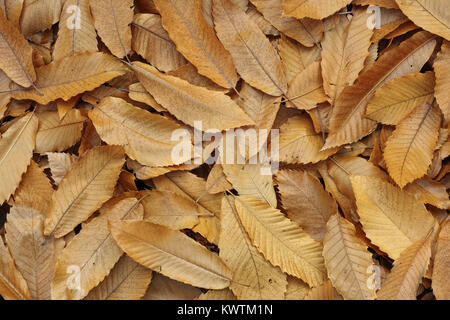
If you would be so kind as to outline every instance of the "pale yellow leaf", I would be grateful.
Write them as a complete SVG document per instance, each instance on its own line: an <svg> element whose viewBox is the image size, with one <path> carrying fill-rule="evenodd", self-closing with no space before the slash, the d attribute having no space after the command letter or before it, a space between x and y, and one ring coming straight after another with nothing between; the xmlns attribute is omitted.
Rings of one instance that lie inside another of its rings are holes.
<svg viewBox="0 0 450 320"><path fill-rule="evenodd" d="M89 111L89 116L97 131L102 140L110 144L119 145L123 146L126 153L130 158L148 166L167 166L180 164L192 158L190 153L174 157L172 153L173 149L180 142L177 140L173 141L172 136L173 132L182 128L178 123L157 114L154 114L128 103L120 98L108 97L103 99L95 108ZM188 146L191 146L190 140L190 136L186 136Z"/></svg>
<svg viewBox="0 0 450 320"><path fill-rule="evenodd" d="M344 88L353 84L361 70L363 69L365 60L369 53L370 40L373 32L367 26L367 22L368 16L365 9L357 9L350 20L346 15L340 15L340 21L335 28L330 31L325 33L324 39L322 42L322 59L321 63L324 88L330 98L333 105L342 92Z"/></svg>
<svg viewBox="0 0 450 320"><path fill-rule="evenodd" d="M322 247L321 243L313 239L296 224L288 219L278 210L269 206L267 203L255 198L248 196L241 196L236 198L235 204L240 219L252 242L265 257L268 260L274 265L280 267L282 271L294 276L300 278L312 286L320 285L326 277L326 272L322 255Z"/></svg>
<svg viewBox="0 0 450 320"><path fill-rule="evenodd" d="M280 161L284 162L297 164L301 163L305 164L310 162L314 163L327 158L331 155L337 152L338 148L333 148L321 151L323 144L323 140L321 135L315 132L311 121L307 115L302 115L289 118L288 121L281 126L279 136L279 157Z"/></svg>
<svg viewBox="0 0 450 320"><path fill-rule="evenodd" d="M2 203L12 195L21 182L22 174L26 172L27 168L30 163L35 145L35 139L38 126L38 121L34 113L28 113L23 117L14 122L2 135L0 141L0 174L2 181L0 189L0 203Z"/></svg>
<svg viewBox="0 0 450 320"><path fill-rule="evenodd" d="M58 60L64 57L87 51L92 52L98 51L97 44L97 37L92 16L90 11L89 0L66 0L62 9L59 26L58 36L56 40L53 55L54 60Z"/></svg>
<svg viewBox="0 0 450 320"><path fill-rule="evenodd" d="M123 253L114 240L108 228L108 220L134 219L138 220L143 218L143 209L138 200L132 196L124 197L111 200L112 205L107 208L108 202L102 210L102 213L88 223L84 225L82 229L63 250L58 259L55 269L55 277L52 284L52 299L59 299L68 300L81 299L85 297L91 289L95 287L108 275ZM80 288L69 288L67 284L71 276L71 265L79 268L77 272L80 278Z"/></svg>
<svg viewBox="0 0 450 320"><path fill-rule="evenodd" d="M31 296L28 288L27 283L21 274L14 265L14 261L8 249L4 244L2 239L0 237L0 294L4 300L31 300Z"/></svg>
<svg viewBox="0 0 450 320"><path fill-rule="evenodd" d="M78 109L71 109L61 121L58 114L59 113L48 111L37 114L39 121L39 128L36 137L36 145L35 152L43 154L47 152L62 151L67 149L75 144L80 140L82 131L86 117L82 115Z"/></svg>
<svg viewBox="0 0 450 320"><path fill-rule="evenodd" d="M417 107L425 103L428 104L432 102L435 82L433 72L426 72L425 74L419 73L404 76L393 80L377 90L373 98L367 106L366 116L373 120L390 125L397 125Z"/></svg>
<svg viewBox="0 0 450 320"><path fill-rule="evenodd" d="M30 87L36 79L36 73L33 65L32 56L32 49L26 40L16 27L8 21L2 9L0 9L0 55L3 57L0 60L0 69L2 69L11 80L24 87Z"/></svg>
<svg viewBox="0 0 450 320"><path fill-rule="evenodd" d="M120 58L127 56L131 50L131 38L132 38L130 25L133 20L133 0L97 0L89 2L94 20L94 24L99 36L111 52L114 55Z"/></svg>
<svg viewBox="0 0 450 320"><path fill-rule="evenodd" d="M133 36L132 47L136 52L161 71L166 72L179 68L187 62L181 54L176 49L176 47L165 30L163 28L161 24L161 17L155 14L145 14L141 13L134 16L132 27L132 32Z"/></svg>
<svg viewBox="0 0 450 320"><path fill-rule="evenodd" d="M145 293L152 278L152 271L144 267L124 254L119 260L106 278L86 296L85 300L139 300Z"/></svg>
<svg viewBox="0 0 450 320"><path fill-rule="evenodd" d="M253 20L251 20L241 8L234 4L229 0L213 0L213 14L216 32L219 38L227 50L230 52L237 70L241 77L248 83L254 87L270 95L279 96L285 93L287 89L286 77L281 63L274 48Z"/></svg>
<svg viewBox="0 0 450 320"><path fill-rule="evenodd" d="M328 148L354 142L374 131L376 127L376 122L364 117L367 105L373 96L376 90L389 81L407 74L420 72L419 71L430 57L436 44L436 38L427 32L423 31L415 34L411 37L403 42L397 47L381 55L381 56L370 69L359 76L355 85L345 88L342 93L336 101L330 122L330 133L326 141L324 148Z"/></svg>
<svg viewBox="0 0 450 320"><path fill-rule="evenodd" d="M414 111L398 124L396 128L387 141L384 151L384 157L389 174L399 186L403 188L406 184L424 176L433 159L433 152L438 139L441 117L439 108L434 104L423 104L418 106Z"/></svg>
<svg viewBox="0 0 450 320"><path fill-rule="evenodd" d="M433 268L432 281L433 292L437 299L442 300L450 300L450 288L448 278L448 271L450 268L450 256L449 252L450 244L450 222L447 218L447 221L442 224L440 233L439 233L437 245L437 251L434 260Z"/></svg>
<svg viewBox="0 0 450 320"><path fill-rule="evenodd" d="M155 99L160 104L178 119L189 125L194 126L194 121L202 121L203 129L214 129L223 130L240 126L253 124L253 122L237 104L228 96L221 92L211 90L201 87L193 85L182 79L161 73L153 67L139 62L134 62L133 68L137 73L138 78L145 88Z"/></svg>
<svg viewBox="0 0 450 320"><path fill-rule="evenodd" d="M56 260L55 254L56 250L56 239L52 238L45 238L43 233L45 216L39 211L31 207L26 207L14 205L7 217L7 223L5 224L7 244L14 259L15 264L25 279L33 300L49 300L51 297L51 282L53 277Z"/></svg>
<svg viewBox="0 0 450 320"><path fill-rule="evenodd" d="M272 179L272 175L264 174L262 165L258 164L248 164L244 165L234 164L223 164L222 166L228 181L230 181L234 188L238 191L239 195L246 195L251 196L265 202L273 208L277 208L277 201Z"/></svg>
<svg viewBox="0 0 450 320"><path fill-rule="evenodd" d="M232 273L229 269L218 256L182 233L145 221L109 221L109 227L114 238L118 244L132 259L149 268L165 275L175 280L190 284L199 287L213 289L222 289L228 287L232 278Z"/></svg>
<svg viewBox="0 0 450 320"><path fill-rule="evenodd" d="M365 233L369 239L383 251L387 253L391 258L395 260L399 258L401 252L415 242L425 237L436 222L433 217L426 209L423 203L416 200L413 196L393 185L378 178L363 176L351 176L351 180L356 199L358 209L358 213Z"/></svg>
<svg viewBox="0 0 450 320"><path fill-rule="evenodd" d="M67 57L36 69L37 77L35 85L43 95L41 95L34 89L23 90L19 89L13 92L12 97L19 100L30 99L42 104L46 104L59 98L66 100L83 92L91 90L116 77L126 73L127 68L111 56L104 53L95 52L97 53L85 53Z"/></svg>
<svg viewBox="0 0 450 320"><path fill-rule="evenodd" d="M222 200L221 225L221 233L219 243L220 252L219 255L230 268L233 272L233 283L229 286L238 299L245 300L250 300L257 299L262 300L283 299L287 284L286 275L282 273L280 269L271 265L253 245L244 228L240 220L232 197L224 197Z"/></svg>
<svg viewBox="0 0 450 320"><path fill-rule="evenodd" d="M121 169L125 160L122 148L117 146L99 146L91 149L80 157L78 161L74 163L69 171L61 182L58 189L53 194L49 211L45 223L45 235L53 235L58 238L63 236L69 232L86 219L102 205L107 200L111 197Z"/></svg>
<svg viewBox="0 0 450 320"><path fill-rule="evenodd" d="M398 5L405 15L406 15L417 25L424 29L440 36L450 41L450 12L448 9L448 1L444 0L396 0Z"/></svg>
<svg viewBox="0 0 450 320"><path fill-rule="evenodd" d="M427 270L431 254L431 239L428 237L415 242L402 251L398 259L394 262L394 266L388 275L386 280L377 294L379 300L416 300L417 292L420 283Z"/></svg>
<svg viewBox="0 0 450 320"><path fill-rule="evenodd" d="M367 246L357 237L354 225L343 218L338 214L331 216L327 224L327 228L324 240L324 245L323 254L329 278L339 293L347 300L372 300L376 297L374 288L369 288L368 283L368 278L371 274L366 271L373 264L371 255L367 249Z"/></svg>

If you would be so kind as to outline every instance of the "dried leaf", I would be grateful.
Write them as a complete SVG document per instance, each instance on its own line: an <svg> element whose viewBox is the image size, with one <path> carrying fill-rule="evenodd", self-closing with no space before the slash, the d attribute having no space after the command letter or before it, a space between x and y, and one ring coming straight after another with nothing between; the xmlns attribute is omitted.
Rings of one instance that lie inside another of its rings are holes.
<svg viewBox="0 0 450 320"><path fill-rule="evenodd" d="M339 214L335 214L328 219L327 228L324 240L324 245L323 254L329 278L337 290L345 299L354 300L372 300L376 297L374 288L369 288L368 283L368 279L369 275L367 271L369 267L373 264L371 254L367 251L367 247L356 235L355 227L345 219L339 216Z"/></svg>
<svg viewBox="0 0 450 320"><path fill-rule="evenodd" d="M80 93L91 90L99 86L103 83L123 74L127 71L126 67L109 55L102 53L85 53L67 57L36 69L37 79L35 85L42 94L41 96L35 89L19 90L13 92L12 97L19 100L30 99L42 104L46 104L57 99L61 98L66 101L72 97Z"/></svg>
<svg viewBox="0 0 450 320"><path fill-rule="evenodd" d="M315 286L321 284L326 277L326 273L323 258L321 253L322 249L321 244L308 236L299 226L288 219L278 210L269 206L268 204L258 199L247 196L241 196L236 198L235 204L240 219L252 242L264 256L268 260L275 266L279 266L281 270L293 276L298 277L307 283L311 286Z"/></svg>
<svg viewBox="0 0 450 320"><path fill-rule="evenodd" d="M440 110L436 105L428 104L424 104L419 106L407 117L401 121L387 141L384 153L384 157L389 174L399 186L403 188L406 184L425 175L432 161L434 149L438 140L440 122L441 122Z"/></svg>
<svg viewBox="0 0 450 320"><path fill-rule="evenodd" d="M220 251L219 255L230 268L233 272L233 282L229 287L239 299L249 300L256 299L264 300L279 299L283 299L287 284L286 277L279 268L273 266L268 262L264 258L253 245L244 228L240 220L234 204L234 199L230 197L224 197L222 200L221 223L221 233L219 243Z"/></svg>
<svg viewBox="0 0 450 320"><path fill-rule="evenodd" d="M130 158L148 166L167 166L180 164L191 159L191 153L176 157L172 157L172 151L179 141L173 141L172 136L174 131L182 127L171 120L134 106L120 98L108 97L103 99L93 110L89 111L89 116L98 133L102 140L108 143L123 146L126 153ZM186 138L190 141L190 137Z"/></svg>
<svg viewBox="0 0 450 320"><path fill-rule="evenodd" d="M226 288L232 279L232 273L219 257L179 231L175 231L146 221L109 221L109 227L111 232L118 245L134 260L151 269L159 272L175 280L179 281L203 288L218 289Z"/></svg>
<svg viewBox="0 0 450 320"><path fill-rule="evenodd" d="M32 56L32 49L19 31L6 18L4 12L0 8L0 55L3 57L0 60L0 67L6 74L11 79L18 84L24 87L30 87L36 79L36 73L33 65Z"/></svg>
<svg viewBox="0 0 450 320"><path fill-rule="evenodd" d="M243 79L252 86L270 95L279 96L285 93L287 89L286 79L282 65L274 49L269 41L258 27L255 22L248 17L243 10L229 0L213 0L213 13L215 28L218 36L226 49L230 52L237 70Z"/></svg>
<svg viewBox="0 0 450 320"><path fill-rule="evenodd" d="M295 222L301 227L315 240L322 241L325 234L326 224L330 217L337 212L337 205L335 201L323 188L320 182L306 171L281 170L277 173L276 177L281 197L282 206L286 210L288 218Z"/></svg>
<svg viewBox="0 0 450 320"><path fill-rule="evenodd" d="M5 133L2 134L0 141L0 175L2 178L2 183L0 189L0 203L2 203L9 198L10 195L14 193L21 180L22 174L26 172L27 168L30 163L35 145L35 139L38 126L38 121L34 113L28 113L23 117L14 122Z"/></svg>
<svg viewBox="0 0 450 320"><path fill-rule="evenodd" d="M177 46L177 50L183 54L187 60L197 67L199 73L209 78L221 86L228 88L234 88L238 78L234 68L233 62L231 57L222 44L217 38L212 27L207 24L202 13L202 0L196 0L186 1L184 0L154 0L155 4L161 14L163 27L167 30L171 38Z"/></svg>
<svg viewBox="0 0 450 320"><path fill-rule="evenodd" d="M350 178L352 183L358 208L358 212L364 231L369 239L382 250L395 260L399 258L400 253L415 242L425 237L433 226L435 222L432 216L421 202L417 201L414 197L389 183L374 177L354 176Z"/></svg>
<svg viewBox="0 0 450 320"><path fill-rule="evenodd" d="M58 189L53 194L49 212L45 222L45 235L53 235L57 238L64 236L80 223L84 221L106 201L111 197L122 166L125 160L122 147L112 146L99 146L90 150L80 157L78 161L74 164L61 182Z"/></svg>
<svg viewBox="0 0 450 320"><path fill-rule="evenodd" d="M131 38L132 38L130 25L133 20L133 0L97 0L95 1L89 1L89 2L94 20L95 27L100 37L112 54L120 58L127 56L131 50Z"/></svg>

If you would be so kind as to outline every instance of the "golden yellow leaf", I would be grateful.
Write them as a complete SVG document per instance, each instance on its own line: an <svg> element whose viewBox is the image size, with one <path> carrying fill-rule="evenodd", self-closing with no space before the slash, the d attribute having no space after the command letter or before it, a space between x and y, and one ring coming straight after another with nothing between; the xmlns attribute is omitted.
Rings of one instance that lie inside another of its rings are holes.
<svg viewBox="0 0 450 320"><path fill-rule="evenodd" d="M304 298L304 300L342 300L342 296L340 296L340 295L333 286L330 280L326 280L324 283L318 286L311 288L308 293Z"/></svg>
<svg viewBox="0 0 450 320"><path fill-rule="evenodd" d="M192 300L197 297L203 292L199 289L187 284L173 280L162 275L158 273L154 273L150 284L146 293L142 298L142 300Z"/></svg>
<svg viewBox="0 0 450 320"><path fill-rule="evenodd" d="M435 71L436 79L435 96L441 110L444 116L445 122L447 125L450 121L450 98L448 93L450 90L450 42L444 40L442 45L441 50L438 54L436 59L433 65Z"/></svg>
<svg viewBox="0 0 450 320"><path fill-rule="evenodd" d="M35 139L38 126L38 121L34 113L29 113L24 116L13 123L6 132L2 134L0 141L0 175L2 178L2 183L0 189L0 203L2 203L12 195L21 182L22 174L26 172L27 168L30 163L35 145Z"/></svg>
<svg viewBox="0 0 450 320"><path fill-rule="evenodd" d="M158 177L172 171L185 170L191 170L197 168L200 164L184 164L171 166L161 167L156 167L144 166L140 164L136 161L129 158L127 160L127 167L135 173L136 177L141 180L146 180Z"/></svg>
<svg viewBox="0 0 450 320"><path fill-rule="evenodd" d="M287 289L285 295L285 300L303 300L309 292L310 288L306 283L299 279L291 276L287 276Z"/></svg>
<svg viewBox="0 0 450 320"><path fill-rule="evenodd" d="M51 28L53 24L57 23L59 20L63 2L62 0L23 0L23 5L20 20L20 29L22 33L26 37L38 32Z"/></svg>
<svg viewBox="0 0 450 320"><path fill-rule="evenodd" d="M440 109L434 104L423 104L418 106L414 111L398 124L396 128L387 141L384 151L384 157L389 174L402 189L406 184L424 176L433 159L433 152L438 140L439 130L441 120Z"/></svg>
<svg viewBox="0 0 450 320"><path fill-rule="evenodd" d="M152 278L152 271L144 267L124 254L119 260L106 278L86 296L84 300L139 300L145 293Z"/></svg>
<svg viewBox="0 0 450 320"><path fill-rule="evenodd" d="M394 267L388 275L386 280L377 294L379 300L416 300L418 286L427 270L431 254L431 241L429 237L424 238L415 242L402 251L398 259L394 263Z"/></svg>
<svg viewBox="0 0 450 320"><path fill-rule="evenodd" d="M36 79L36 73L33 65L32 56L32 49L21 33L6 18L2 9L0 7L0 55L3 57L0 60L0 69L2 69L11 80L24 87L30 87Z"/></svg>
<svg viewBox="0 0 450 320"><path fill-rule="evenodd" d="M108 228L108 220L114 220L129 219L138 220L143 218L143 209L136 197L130 196L125 196L121 198L115 198L111 200L111 206L105 205L100 215L89 222L83 228L62 251L58 259L55 269L55 276L52 285L52 299L74 300L84 298L92 288L96 287L110 272L113 267L124 253L115 242ZM67 284L70 279L72 273L68 271L74 266L79 268L77 272L80 277L80 288L68 288Z"/></svg>
<svg viewBox="0 0 450 320"><path fill-rule="evenodd" d="M126 67L111 56L104 53L95 52L97 53L84 53L70 56L43 66L36 69L37 77L36 86L42 94L41 96L35 89L17 90L13 92L12 97L19 100L30 99L42 104L46 104L59 98L66 100L83 92L91 90L99 86L103 83L123 74L127 71Z"/></svg>
<svg viewBox="0 0 450 320"><path fill-rule="evenodd" d="M219 255L230 268L233 272L233 281L229 287L239 300L249 300L258 299L262 300L283 299L287 284L286 277L278 267L272 266L252 244L240 220L234 204L234 200L231 196L222 198L221 225L221 233L219 243L220 251Z"/></svg>
<svg viewBox="0 0 450 320"><path fill-rule="evenodd" d="M206 183L206 187L208 191L208 193L213 194L226 191L232 189L233 187L227 179L223 171L223 168L221 164L215 163L208 175Z"/></svg>
<svg viewBox="0 0 450 320"><path fill-rule="evenodd" d="M279 159L283 162L298 164L303 163L314 163L327 158L331 155L337 152L338 148L333 148L321 151L323 144L323 140L321 135L315 132L311 121L307 115L290 117L280 128L279 139Z"/></svg>
<svg viewBox="0 0 450 320"><path fill-rule="evenodd" d="M79 141L81 137L81 133L84 123L87 118L82 115L78 109L71 109L61 121L58 114L59 113L50 111L46 112L38 113L37 116L39 120L39 128L36 137L36 145L35 152L43 154L47 152L62 151L67 149Z"/></svg>
<svg viewBox="0 0 450 320"><path fill-rule="evenodd" d="M87 51L92 52L98 51L97 44L97 36L94 25L93 19L91 14L88 0L66 0L62 9L57 39L56 40L53 55L54 60L58 60L64 57Z"/></svg>
<svg viewBox="0 0 450 320"><path fill-rule="evenodd" d="M419 72L422 67L430 57L436 44L436 38L427 32L423 31L417 33L380 57L369 70L359 76L355 85L345 88L342 93L336 101L330 121L330 133L326 141L324 148L329 148L356 141L374 131L376 127L376 122L364 117L367 105L373 96L376 90L389 81L407 74Z"/></svg>
<svg viewBox="0 0 450 320"><path fill-rule="evenodd" d="M358 209L358 213L364 230L368 238L383 251L387 253L391 258L395 260L399 258L401 252L415 242L425 237L436 222L433 217L426 209L423 203L416 200L413 196L393 185L378 178L362 176L351 176L351 180L356 199Z"/></svg>
<svg viewBox="0 0 450 320"><path fill-rule="evenodd" d="M349 4L352 0L283 0L283 11L284 15L288 16L292 16L299 19L306 17L317 19L322 19L327 17Z"/></svg>
<svg viewBox="0 0 450 320"><path fill-rule="evenodd" d="M144 220L167 227L174 230L191 229L198 223L198 216L201 215L198 205L189 198L180 194L168 191L152 190L149 194L143 197L142 201L142 205L144 208Z"/></svg>
<svg viewBox="0 0 450 320"><path fill-rule="evenodd" d="M100 37L112 54L120 58L122 58L129 54L131 50L131 38L132 38L130 25L133 20L133 0L98 0L94 1L89 1L89 2L94 20L95 27Z"/></svg>
<svg viewBox="0 0 450 320"><path fill-rule="evenodd" d="M123 146L126 153L130 158L148 166L167 166L180 164L191 159L191 153L181 156L173 157L172 152L174 148L180 141L172 141L172 135L175 130L182 128L178 123L159 115L151 113L143 109L136 107L120 98L108 97L103 99L95 108L89 111L89 116L98 133L102 140L108 143ZM187 141L192 140L188 136Z"/></svg>
<svg viewBox="0 0 450 320"><path fill-rule="evenodd" d="M305 18L305 19L300 20L287 16L283 16L282 0L251 0L251 2L264 16L274 27L287 36L297 41L303 45L309 47L313 46L319 42L322 39L323 25L322 21Z"/></svg>
<svg viewBox="0 0 450 320"><path fill-rule="evenodd" d="M363 68L365 60L369 54L368 50L371 42L372 31L367 26L367 22L368 16L365 9L356 9L350 21L346 15L341 15L340 21L335 28L325 34L322 44L322 59L321 63L324 89L330 98L332 106L340 95L345 87L353 85L354 82Z"/></svg>
<svg viewBox="0 0 450 320"><path fill-rule="evenodd" d="M328 221L324 242L323 254L329 278L339 293L347 300L372 300L376 297L374 288L369 288L368 283L368 278L370 274L367 272L369 267L373 264L371 255L367 249L367 247L356 235L356 231L354 225L337 214L333 214Z"/></svg>
<svg viewBox="0 0 450 320"><path fill-rule="evenodd" d="M178 119L189 125L194 126L194 121L202 121L203 129L206 130L210 128L221 130L247 125L253 124L253 122L245 113L231 98L220 92L193 85L182 79L161 73L151 66L139 62L135 62L132 67L137 73L138 78L145 88L155 99L160 104Z"/></svg>
<svg viewBox="0 0 450 320"><path fill-rule="evenodd" d="M45 216L39 211L31 207L25 207L14 205L7 217L7 223L5 224L6 234L6 240L18 270L20 271L28 285L32 300L49 300L51 297L51 283L54 273L54 269L56 261L56 239L52 238L45 238L43 233Z"/></svg>
<svg viewBox="0 0 450 320"><path fill-rule="evenodd" d="M120 171L125 161L124 157L123 148L116 146L99 146L91 149L80 157L78 161L74 163L69 171L61 182L58 189L53 194L49 211L45 223L44 235L53 235L57 238L64 236L79 224L85 220L107 200L112 196Z"/></svg>
<svg viewBox="0 0 450 320"><path fill-rule="evenodd" d="M336 154L330 160L332 161L327 161L328 172L336 184L340 192L353 201L355 201L355 198L352 185L350 179L351 176L367 176L376 177L388 181L388 177L386 173L365 159L365 158L353 156Z"/></svg>
<svg viewBox="0 0 450 320"><path fill-rule="evenodd" d="M163 28L161 24L161 16L154 14L145 14L141 13L135 15L132 26L132 34L133 36L132 47L136 52L161 71L166 72L176 69L187 63L183 56L176 50L176 46L169 37L169 35Z"/></svg>
<svg viewBox="0 0 450 320"><path fill-rule="evenodd" d="M182 233L145 221L110 221L109 226L111 233L118 244L132 259L149 268L173 279L199 287L213 289L222 289L228 287L232 278L232 273L229 269L218 256Z"/></svg>
<svg viewBox="0 0 450 320"><path fill-rule="evenodd" d="M295 41L283 35L282 34L278 47L279 53L285 72L288 84L290 83L295 76L302 71L306 69L309 65L320 57L320 52L317 46L315 46L308 48L301 45Z"/></svg>
<svg viewBox="0 0 450 320"><path fill-rule="evenodd" d="M21 274L14 265L14 261L8 249L4 244L2 239L0 237L0 295L6 300L31 300L31 296L28 288L27 283Z"/></svg>
<svg viewBox="0 0 450 320"><path fill-rule="evenodd" d="M186 1L184 0L154 0L156 6L161 14L163 26L177 46L177 50L183 54L187 60L197 67L199 73L209 78L221 86L233 89L238 79L230 53L227 52L222 44L217 38L212 27L207 24L204 18L202 10L202 0L196 0Z"/></svg>
<svg viewBox="0 0 450 320"><path fill-rule="evenodd" d="M426 72L425 74L419 73L404 76L393 80L377 90L373 98L367 106L366 116L373 120L390 125L397 125L417 107L424 104L432 103L435 83L433 72Z"/></svg>
<svg viewBox="0 0 450 320"><path fill-rule="evenodd" d="M263 174L262 172L263 166L259 164L250 164L242 165L236 164L232 165L224 164L222 166L228 181L230 181L234 188L238 191L239 195L247 195L259 199L274 208L277 208L277 201L272 179L272 175Z"/></svg>
<svg viewBox="0 0 450 320"><path fill-rule="evenodd" d="M270 95L279 96L285 93L287 89L286 79L282 65L277 55L275 50L263 33L258 27L255 22L250 19L241 8L234 4L229 0L213 0L213 13L215 28L218 36L227 50L230 52L237 70L243 79L252 86Z"/></svg>
<svg viewBox="0 0 450 320"><path fill-rule="evenodd" d="M279 266L281 270L293 276L298 277L306 282L311 286L315 286L321 284L326 277L326 272L322 255L322 247L321 243L313 239L296 224L288 219L278 210L269 206L267 203L255 198L248 196L240 196L236 198L235 204L240 219L252 242L264 256L268 260L275 266Z"/></svg>
<svg viewBox="0 0 450 320"><path fill-rule="evenodd" d="M323 188L320 182L306 171L282 170L276 174L276 178L281 196L281 202L284 209L286 210L288 218L295 222L301 227L314 239L318 241L322 241L325 234L326 224L331 215L335 214L338 209L335 201Z"/></svg>
<svg viewBox="0 0 450 320"><path fill-rule="evenodd" d="M46 176L42 168L41 168L32 160L25 174L23 175L19 186L14 194L14 206L21 207L32 208L38 211L45 216L47 213L53 190L49 180Z"/></svg>
<svg viewBox="0 0 450 320"><path fill-rule="evenodd" d="M396 0L398 5L405 15L406 15L417 25L424 29L440 36L450 41L450 13L448 10L448 2L445 0Z"/></svg>
<svg viewBox="0 0 450 320"><path fill-rule="evenodd" d="M433 292L437 299L442 300L450 300L450 288L448 278L448 271L450 267L450 257L449 253L450 241L450 222L448 219L441 225L441 230L438 237L437 247L437 251L434 260L432 279Z"/></svg>
<svg viewBox="0 0 450 320"><path fill-rule="evenodd" d="M208 240L209 242L217 244L219 240L220 230L220 221L221 201L222 195L216 194L208 194L206 187L206 181L189 172L175 171L153 179L153 182L157 190L161 190L170 191L184 196L191 199L192 202L197 204L200 213L199 222L193 229L193 231L198 232Z"/></svg>
<svg viewBox="0 0 450 320"><path fill-rule="evenodd" d="M301 109L309 110L315 107L319 103L327 101L328 97L326 95L324 90L321 69L321 65L319 61L315 61L308 66L294 77L289 84L286 96L290 101L286 103L288 107L294 107Z"/></svg>

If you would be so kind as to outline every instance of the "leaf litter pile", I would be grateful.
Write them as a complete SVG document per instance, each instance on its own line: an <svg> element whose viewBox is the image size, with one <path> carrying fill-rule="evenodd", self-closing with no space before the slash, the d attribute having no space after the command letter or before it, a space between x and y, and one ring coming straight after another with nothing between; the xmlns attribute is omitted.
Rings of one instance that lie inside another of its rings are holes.
<svg viewBox="0 0 450 320"><path fill-rule="evenodd" d="M450 185L450 131L450 0L69 0L1 0L0 5L0 296L4 299L246 299L332 300L337 299L449 299ZM259 159L263 148L236 150L217 135L204 140L205 132L225 133L237 128L271 133L265 136L247 136L248 145L266 146L276 170L251 159ZM180 130L196 152L172 156L179 142L172 135ZM245 161L206 161L235 150Z"/></svg>

